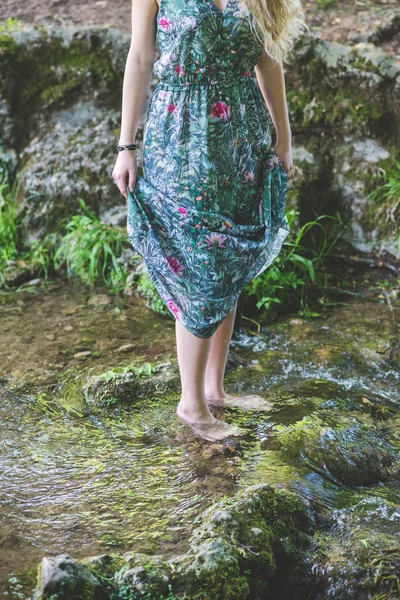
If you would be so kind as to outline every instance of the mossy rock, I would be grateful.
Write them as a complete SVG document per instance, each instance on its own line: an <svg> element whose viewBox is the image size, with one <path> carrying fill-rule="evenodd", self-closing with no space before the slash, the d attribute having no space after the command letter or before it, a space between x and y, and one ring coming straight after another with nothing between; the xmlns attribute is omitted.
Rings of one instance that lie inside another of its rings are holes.
<svg viewBox="0 0 400 600"><path fill-rule="evenodd" d="M400 540L399 536L400 520L400 511L398 506L380 497L366 496L350 507L332 511L326 516L324 531L319 532L317 536L319 544L315 557L316 563L315 573L319 583L319 592L315 600L353 598L359 600L394 600L398 598L400 566Z"/></svg>
<svg viewBox="0 0 400 600"><path fill-rule="evenodd" d="M326 130L333 134L355 133L365 135L376 135L386 141L397 142L400 134L400 103L397 86L400 67L392 57L372 44L362 43L351 46L333 43L311 36L303 36L296 45L293 62L286 72L288 103L291 114L294 131L306 127L310 130Z"/></svg>
<svg viewBox="0 0 400 600"><path fill-rule="evenodd" d="M121 600L139 600L142 598L158 598L162 599L167 597L172 577L170 565L163 557L154 555L148 555L136 553L128 553L124 555L125 565L115 573L114 580L115 585L118 591L118 598Z"/></svg>
<svg viewBox="0 0 400 600"><path fill-rule="evenodd" d="M56 110L70 106L80 98L92 99L95 94L99 103L104 106L117 108L120 101L120 95L124 66L131 37L112 28L45 27L41 26L27 27L14 31L2 31L0 38L0 72L2 80L1 98L8 107L8 112L14 122L13 140L19 148L30 136L40 117L48 116Z"/></svg>
<svg viewBox="0 0 400 600"><path fill-rule="evenodd" d="M44 557L38 571L38 588L35 594L35 600L70 600L74 599L87 600L109 600L109 595L100 582L82 563L76 561L68 554L64 554L54 557Z"/></svg>
<svg viewBox="0 0 400 600"><path fill-rule="evenodd" d="M232 498L222 500L205 511L199 518L200 525L194 532L189 542L189 553L173 561L177 592L185 592L189 598L224 600L244 600L248 598L296 598L293 586L296 577L303 579L307 561L307 552L314 526L314 516L307 504L296 495L282 490L278 490L268 484L259 484L248 488Z"/></svg>
<svg viewBox="0 0 400 600"><path fill-rule="evenodd" d="M281 443L281 454L295 464L306 464L340 485L354 487L373 484L397 478L400 473L400 450L396 438L395 421L387 422L376 421L372 416L354 411L345 415L340 412L329 416L318 414L309 415L296 423L288 426L275 426L277 442Z"/></svg>
<svg viewBox="0 0 400 600"><path fill-rule="evenodd" d="M178 389L180 380L177 359L158 363L148 373L144 372L140 373L140 367L130 366L117 368L89 378L83 386L83 394L90 411L107 408L120 404L131 405L141 399L160 393L172 392Z"/></svg>

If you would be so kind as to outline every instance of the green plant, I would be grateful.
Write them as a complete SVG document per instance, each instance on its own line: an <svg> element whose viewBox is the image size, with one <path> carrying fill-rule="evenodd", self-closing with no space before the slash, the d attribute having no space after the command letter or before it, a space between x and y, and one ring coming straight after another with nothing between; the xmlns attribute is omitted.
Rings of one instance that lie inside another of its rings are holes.
<svg viewBox="0 0 400 600"><path fill-rule="evenodd" d="M18 19L9 17L11 18L6 18L5 24L0 24L0 33L7 32L16 31L20 30L22 26L22 22Z"/></svg>
<svg viewBox="0 0 400 600"><path fill-rule="evenodd" d="M325 9L336 4L337 2L337 0L316 0L316 5L317 3L318 8Z"/></svg>
<svg viewBox="0 0 400 600"><path fill-rule="evenodd" d="M3 175L3 180L0 186L0 272L3 272L4 268L8 265L9 261L14 260L17 255L17 247L19 238L19 234L17 224L17 207L14 196L11 192L8 180Z"/></svg>
<svg viewBox="0 0 400 600"><path fill-rule="evenodd" d="M366 197L374 202L374 218L377 219L384 215L385 224L392 224L397 235L397 243L400 251L400 235L399 226L400 220L399 216L400 196L400 162L396 161L395 166L387 169L382 169L376 181L381 184Z"/></svg>
<svg viewBox="0 0 400 600"><path fill-rule="evenodd" d="M84 214L75 215L65 224L66 234L62 237L59 248L55 252L54 259L57 269L64 260L67 265L68 274L72 274L78 277L90 285L103 281L107 286L119 292L124 287L127 274L119 259L123 245L126 240L126 235L122 229L103 223L86 205L85 201L80 197L79 202Z"/></svg>
<svg viewBox="0 0 400 600"><path fill-rule="evenodd" d="M274 315L276 305L297 305L301 316L318 316L318 313L309 309L310 300L309 295L311 289L320 293L326 289L328 280L324 265L328 257L335 249L339 242L341 233L343 229L343 223L338 212L336 216L326 215L321 215L303 225L292 240L292 234L284 243L281 252L270 267L262 274L251 281L246 287L246 291L249 296L255 295L257 301L256 308L262 309L270 316ZM291 231L292 232L294 220L300 213L293 209L286 213ZM326 221L330 222L331 227L326 226ZM307 245L302 243L307 238Z"/></svg>

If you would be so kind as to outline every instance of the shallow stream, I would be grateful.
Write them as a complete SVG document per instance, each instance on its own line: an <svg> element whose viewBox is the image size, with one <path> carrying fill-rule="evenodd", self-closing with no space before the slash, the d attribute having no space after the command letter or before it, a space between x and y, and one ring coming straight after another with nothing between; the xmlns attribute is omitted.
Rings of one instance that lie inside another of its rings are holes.
<svg viewBox="0 0 400 600"><path fill-rule="evenodd" d="M48 389L56 390L67 370L72 377L104 372L108 368L130 363L132 357L152 361L174 356L174 323L149 311L139 299L91 301L88 292L59 285L39 293L3 294L1 309L3 344L1 351L0 430L0 593L5 595L9 575L33 572L43 556L68 552L77 558L111 551L122 552L129 550L170 555L185 551L195 516L215 499L233 494L240 488L263 480L297 492L322 510L350 505L355 492L381 496L400 505L400 481L377 482L355 488L311 460L291 461L274 446L273 426L296 424L309 415L324 414L328 422L362 404L394 410L400 401L400 374L397 362L391 359L400 307L399 301L384 295L372 298L350 297L318 319L288 318L268 327L262 334L234 333L231 351L245 363L227 375L226 391L233 394L260 393L272 404L268 412L252 412L239 409L216 409L216 414L248 430L248 436L236 447L214 445L194 437L174 416L179 392L151 397L130 407L114 406L99 415L77 416L66 412L46 394ZM73 358L85 345L92 350L85 358ZM129 340L133 345L128 354L117 350ZM28 357L23 358L25 344L30 344Z"/></svg>

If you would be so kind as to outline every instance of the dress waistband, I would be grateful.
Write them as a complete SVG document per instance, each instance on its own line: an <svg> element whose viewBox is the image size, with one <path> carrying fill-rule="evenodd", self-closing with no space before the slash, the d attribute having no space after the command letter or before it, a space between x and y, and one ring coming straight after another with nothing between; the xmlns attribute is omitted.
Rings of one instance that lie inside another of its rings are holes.
<svg viewBox="0 0 400 600"><path fill-rule="evenodd" d="M199 76L195 74L189 74L182 77L180 81L167 77L160 78L157 84L158 87L167 88L186 88L190 86L209 87L207 86L218 87L228 87L240 84L254 82L255 80L251 72L247 71L245 75L229 74L220 73L214 77L209 75L202 74Z"/></svg>

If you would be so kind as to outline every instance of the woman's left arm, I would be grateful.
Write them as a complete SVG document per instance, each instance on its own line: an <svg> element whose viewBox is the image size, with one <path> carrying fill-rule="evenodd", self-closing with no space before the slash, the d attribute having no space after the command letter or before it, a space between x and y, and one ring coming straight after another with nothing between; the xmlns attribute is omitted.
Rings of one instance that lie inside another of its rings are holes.
<svg viewBox="0 0 400 600"><path fill-rule="evenodd" d="M269 110L275 129L277 138L274 150L279 157L287 173L293 168L291 134L286 97L285 83L283 69L282 65L274 61L263 50L261 58L255 67L255 72L260 89Z"/></svg>

